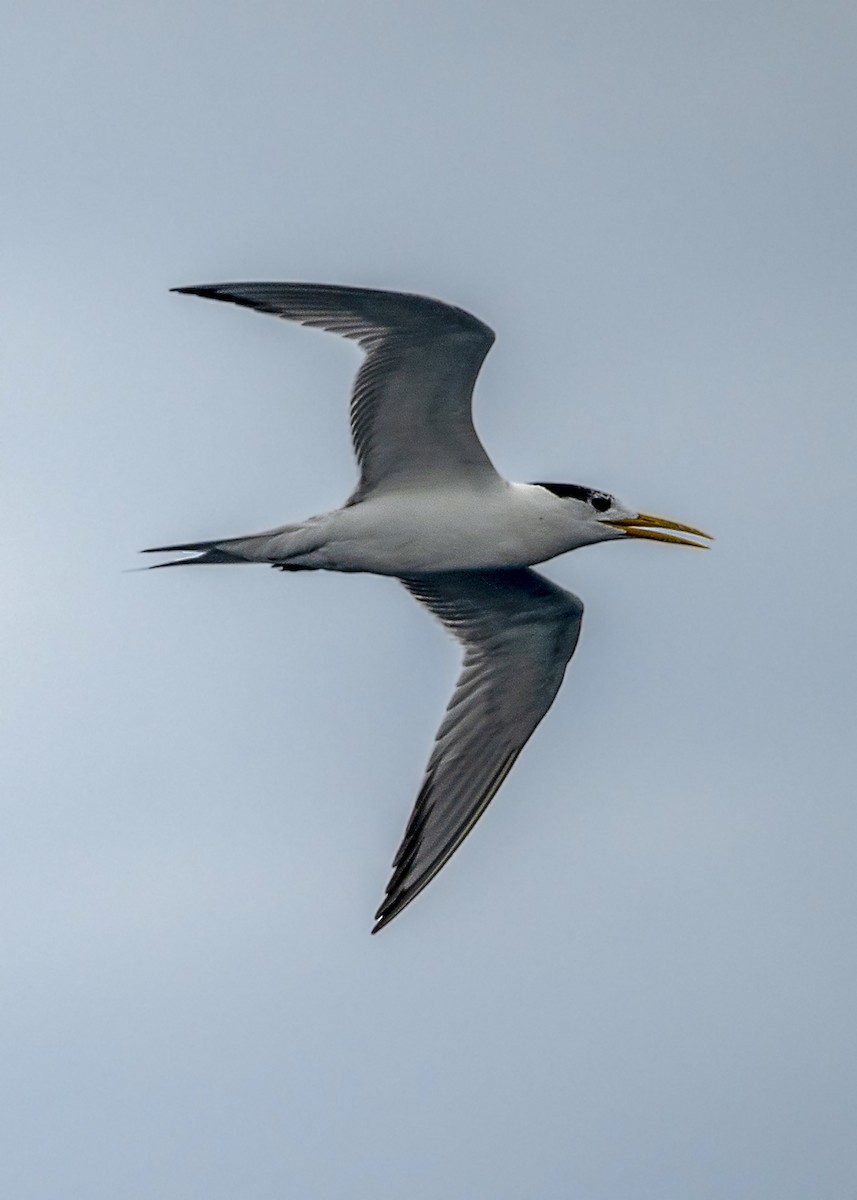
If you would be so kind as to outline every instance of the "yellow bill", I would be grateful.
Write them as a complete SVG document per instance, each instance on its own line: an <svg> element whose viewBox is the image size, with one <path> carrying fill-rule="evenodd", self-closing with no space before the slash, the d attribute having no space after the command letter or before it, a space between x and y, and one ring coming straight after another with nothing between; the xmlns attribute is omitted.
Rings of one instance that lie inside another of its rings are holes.
<svg viewBox="0 0 857 1200"><path fill-rule="evenodd" d="M628 536L690 546L705 549L710 548L703 543L674 535L663 530L672 530L690 534L698 538L713 540L711 536L696 528L661 517L640 513L636 518L604 522L620 529Z"/></svg>

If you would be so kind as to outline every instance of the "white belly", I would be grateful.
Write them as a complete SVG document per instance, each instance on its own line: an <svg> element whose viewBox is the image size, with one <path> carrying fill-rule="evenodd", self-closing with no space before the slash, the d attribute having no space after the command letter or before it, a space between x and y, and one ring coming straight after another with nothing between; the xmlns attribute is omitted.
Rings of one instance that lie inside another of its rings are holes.
<svg viewBox="0 0 857 1200"><path fill-rule="evenodd" d="M417 572L523 566L542 562L579 544L564 505L544 490L527 485L505 484L489 491L411 491L378 496L328 515L324 522L324 542L312 555L312 564L329 569L397 575Z"/></svg>

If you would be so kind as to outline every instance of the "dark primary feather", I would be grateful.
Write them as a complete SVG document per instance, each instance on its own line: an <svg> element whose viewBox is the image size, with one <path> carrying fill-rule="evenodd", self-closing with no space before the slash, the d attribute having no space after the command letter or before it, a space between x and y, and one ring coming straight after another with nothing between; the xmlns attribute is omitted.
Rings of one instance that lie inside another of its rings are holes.
<svg viewBox="0 0 857 1200"><path fill-rule="evenodd" d="M412 481L415 476L495 476L494 469L472 425L471 396L480 367L494 340L493 331L467 312L430 298L408 294L320 284L250 282L178 288L174 291L230 302L340 334L358 343L367 353L355 381L351 403L351 431L362 477L353 501L402 477Z"/></svg>
<svg viewBox="0 0 857 1200"><path fill-rule="evenodd" d="M376 915L375 933L392 919L432 880L465 838L489 804L529 737L552 704L579 636L583 607L579 599L528 568L444 573L404 578L401 582L464 644L463 668L437 737L424 780L394 864L384 900Z"/></svg>

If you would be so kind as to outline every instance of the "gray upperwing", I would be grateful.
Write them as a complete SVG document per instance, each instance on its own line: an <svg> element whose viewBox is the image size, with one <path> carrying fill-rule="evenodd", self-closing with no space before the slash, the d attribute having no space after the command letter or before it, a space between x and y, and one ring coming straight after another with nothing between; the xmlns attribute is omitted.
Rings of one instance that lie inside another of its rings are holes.
<svg viewBox="0 0 857 1200"><path fill-rule="evenodd" d="M486 809L533 732L553 702L579 638L583 602L530 569L442 573L402 579L403 585L463 643L464 666L437 736L424 781L394 863L394 867L373 933L388 923L431 881L453 854Z"/></svg>
<svg viewBox="0 0 857 1200"><path fill-rule="evenodd" d="M408 294L322 284L250 282L178 288L174 291L227 301L333 332L357 342L367 353L356 378L351 401L351 431L362 477L352 503L381 488L414 486L446 477L476 482L497 480L497 474L475 431L471 411L472 392L480 367L495 338L491 329L465 311L430 298Z"/></svg>

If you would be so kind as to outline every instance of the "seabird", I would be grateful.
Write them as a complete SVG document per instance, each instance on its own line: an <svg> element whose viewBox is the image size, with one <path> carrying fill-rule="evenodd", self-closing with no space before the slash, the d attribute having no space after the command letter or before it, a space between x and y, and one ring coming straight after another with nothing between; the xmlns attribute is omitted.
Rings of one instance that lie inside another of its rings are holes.
<svg viewBox="0 0 857 1200"><path fill-rule="evenodd" d="M463 666L433 748L372 932L388 924L438 873L481 817L556 695L581 632L582 600L532 570L533 566L590 543L640 538L701 547L707 535L691 526L628 509L608 492L574 484L550 482L511 483L498 474L474 429L471 410L474 383L495 336L491 329L464 310L424 296L351 287L298 283L256 282L176 288L177 292L229 302L342 335L356 342L365 353L351 396L351 433L361 476L355 491L340 509L252 535L150 548L146 553L194 552L194 556L160 564L264 563L285 571L324 570L395 576L463 645Z"/></svg>

